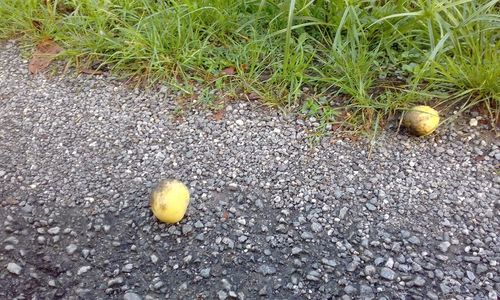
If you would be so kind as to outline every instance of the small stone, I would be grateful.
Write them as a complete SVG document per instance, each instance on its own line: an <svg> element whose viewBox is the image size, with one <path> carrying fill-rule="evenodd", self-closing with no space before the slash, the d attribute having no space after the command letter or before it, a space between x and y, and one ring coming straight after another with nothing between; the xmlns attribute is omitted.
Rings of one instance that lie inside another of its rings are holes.
<svg viewBox="0 0 500 300"><path fill-rule="evenodd" d="M385 267L382 267L384 268L381 268L380 275L381 277L387 280L394 280L395 276L396 275L394 271L389 268Z"/></svg>
<svg viewBox="0 0 500 300"><path fill-rule="evenodd" d="M442 282L439 286L441 291L443 294L447 294L451 293L452 290L451 289L445 282Z"/></svg>
<svg viewBox="0 0 500 300"><path fill-rule="evenodd" d="M344 292L347 294L353 294L357 292L357 288L352 285L348 285L344 288Z"/></svg>
<svg viewBox="0 0 500 300"><path fill-rule="evenodd" d="M205 269L201 269L200 272L200 276L202 276L204 278L209 278L210 276L211 268L203 268Z"/></svg>
<svg viewBox="0 0 500 300"><path fill-rule="evenodd" d="M476 127L478 124L478 120L475 118L471 118L469 122L469 125L472 127Z"/></svg>
<svg viewBox="0 0 500 300"><path fill-rule="evenodd" d="M366 276L368 276L372 275L376 273L376 267L372 265L368 265L366 266L365 267L364 272Z"/></svg>
<svg viewBox="0 0 500 300"><path fill-rule="evenodd" d="M478 264L480 262L481 258L478 256L465 256L464 259L464 261Z"/></svg>
<svg viewBox="0 0 500 300"><path fill-rule="evenodd" d="M21 271L22 271L22 267L16 264L11 262L12 263L8 263L7 268L7 270L11 273L16 275L20 275Z"/></svg>
<svg viewBox="0 0 500 300"><path fill-rule="evenodd" d="M255 202L255 206L260 209L262 209L264 207L263 202L259 199L258 198Z"/></svg>
<svg viewBox="0 0 500 300"><path fill-rule="evenodd" d="M353 261L347 265L346 270L349 272L354 272L357 268L359 264L359 262L357 261Z"/></svg>
<svg viewBox="0 0 500 300"><path fill-rule="evenodd" d="M292 253L292 255L296 255L302 252L302 248L298 247L293 247L291 251Z"/></svg>
<svg viewBox="0 0 500 300"><path fill-rule="evenodd" d="M451 243L447 241L443 241L445 242L441 242L438 246L438 248L441 252L446 253L451 245Z"/></svg>
<svg viewBox="0 0 500 300"><path fill-rule="evenodd" d="M164 286L164 282L163 281L159 281L157 282L153 285L153 289L156 290L157 290Z"/></svg>
<svg viewBox="0 0 500 300"><path fill-rule="evenodd" d="M376 206L371 203L369 203L369 202L365 204L366 208L370 211L374 211L378 208Z"/></svg>
<svg viewBox="0 0 500 300"><path fill-rule="evenodd" d="M73 244L71 244L66 247L66 251L68 255L72 255L77 249L77 245Z"/></svg>
<svg viewBox="0 0 500 300"><path fill-rule="evenodd" d="M401 232L400 233L402 238L405 239L409 238L411 235L411 233L407 230L401 230Z"/></svg>
<svg viewBox="0 0 500 300"><path fill-rule="evenodd" d="M473 281L477 278L476 277L473 272L472 272L468 270L467 269L466 274L468 279L472 281Z"/></svg>
<svg viewBox="0 0 500 300"><path fill-rule="evenodd" d="M204 226L204 224L200 221L199 220L195 222L194 227L200 229L198 228L203 228Z"/></svg>
<svg viewBox="0 0 500 300"><path fill-rule="evenodd" d="M238 121L237 119L235 123L240 126L244 125L244 121L240 119L238 119Z"/></svg>
<svg viewBox="0 0 500 300"><path fill-rule="evenodd" d="M407 240L411 243L416 245L420 244L420 240L419 238L415 236L412 236Z"/></svg>
<svg viewBox="0 0 500 300"><path fill-rule="evenodd" d="M488 271L488 266L484 264L478 264L476 269L476 273L478 274L482 274Z"/></svg>
<svg viewBox="0 0 500 300"><path fill-rule="evenodd" d="M57 235L60 231L60 227L53 227L49 229L48 230L47 232L51 235Z"/></svg>
<svg viewBox="0 0 500 300"><path fill-rule="evenodd" d="M223 278L221 281L223 288L228 291L231 290L232 285L231 285L227 279Z"/></svg>
<svg viewBox="0 0 500 300"><path fill-rule="evenodd" d="M321 275L320 274L320 273L314 270L311 271L307 274L306 279L312 281L319 281Z"/></svg>
<svg viewBox="0 0 500 300"><path fill-rule="evenodd" d="M142 300L142 298L137 294L133 292L129 292L125 293L125 294L123 298L123 300Z"/></svg>
<svg viewBox="0 0 500 300"><path fill-rule="evenodd" d="M267 295L267 287L265 286L259 290L259 296L263 296Z"/></svg>
<svg viewBox="0 0 500 300"><path fill-rule="evenodd" d="M394 261L392 257L389 257L385 264L386 267L392 269L394 265Z"/></svg>
<svg viewBox="0 0 500 300"><path fill-rule="evenodd" d="M185 234L183 235L190 233L192 230L192 226L188 224L184 225L182 227L182 234Z"/></svg>
<svg viewBox="0 0 500 300"><path fill-rule="evenodd" d="M369 300L374 298L375 296L373 290L370 286L366 285L361 285L360 288L360 293L361 299L364 299Z"/></svg>
<svg viewBox="0 0 500 300"><path fill-rule="evenodd" d="M437 300L439 299L438 295L434 292L432 291L428 291L427 294L426 294L429 299L433 300Z"/></svg>
<svg viewBox="0 0 500 300"><path fill-rule="evenodd" d="M226 292L222 290L219 290L217 294L218 295L218 299L220 300L224 300L227 299L228 296Z"/></svg>
<svg viewBox="0 0 500 300"><path fill-rule="evenodd" d="M323 228L322 225L316 222L313 222L311 225L311 229L312 231L317 233L322 231Z"/></svg>
<svg viewBox="0 0 500 300"><path fill-rule="evenodd" d="M348 208L346 207L342 207L340 210L339 214L339 218L342 219L343 219L348 211Z"/></svg>
<svg viewBox="0 0 500 300"><path fill-rule="evenodd" d="M183 262L187 264L191 262L193 257L191 256L193 255L188 255L183 258Z"/></svg>
<svg viewBox="0 0 500 300"><path fill-rule="evenodd" d="M304 231L301 235L302 238L306 240L313 239L314 235L313 237L313 234L307 231Z"/></svg>
<svg viewBox="0 0 500 300"><path fill-rule="evenodd" d="M6 243L13 244L13 245L17 245L19 242L17 238L13 236L11 236L7 238L3 241Z"/></svg>
<svg viewBox="0 0 500 300"><path fill-rule="evenodd" d="M125 265L124 266L122 269L124 272L130 272L133 268L133 264L131 263L129 263Z"/></svg>
<svg viewBox="0 0 500 300"><path fill-rule="evenodd" d="M89 256L90 253L90 250L88 249L83 249L82 251L82 255L85 259L86 258Z"/></svg>
<svg viewBox="0 0 500 300"><path fill-rule="evenodd" d="M154 254L153 253L150 257L151 260L153 264L156 264L158 261L158 257Z"/></svg>
<svg viewBox="0 0 500 300"><path fill-rule="evenodd" d="M114 287L120 285L124 282L124 279L121 277L117 277L112 279L107 282L108 287Z"/></svg>
<svg viewBox="0 0 500 300"><path fill-rule="evenodd" d="M79 268L77 272L77 275L79 275L83 274L87 272L91 269L91 266L83 266Z"/></svg>
<svg viewBox="0 0 500 300"><path fill-rule="evenodd" d="M333 268L334 267L337 265L336 261L334 259L330 259L324 258L320 261L324 264L328 266Z"/></svg>
<svg viewBox="0 0 500 300"><path fill-rule="evenodd" d="M412 284L418 287L423 287L425 285L426 281L421 276L417 276L412 282L414 283Z"/></svg>
<svg viewBox="0 0 500 300"><path fill-rule="evenodd" d="M258 269L258 273L259 272L266 276L269 275L275 274L276 272L276 268L272 266L265 265L261 265Z"/></svg>

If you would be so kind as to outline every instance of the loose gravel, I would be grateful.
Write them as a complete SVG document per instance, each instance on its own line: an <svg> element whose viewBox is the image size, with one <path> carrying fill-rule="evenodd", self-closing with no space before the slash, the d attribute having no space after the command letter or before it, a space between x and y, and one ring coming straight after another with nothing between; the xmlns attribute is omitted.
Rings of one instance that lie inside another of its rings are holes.
<svg viewBox="0 0 500 300"><path fill-rule="evenodd" d="M497 299L500 292L499 259L500 249L499 232L500 178L497 167L500 162L499 139L486 139L477 125L445 129L427 138L415 138L389 128L370 149L366 143L326 137L317 144L309 145L307 136L314 122L262 108L255 103L239 102L226 106L222 120L206 110L194 110L179 116L176 101L178 95L165 88L155 91L130 90L118 81L97 76L31 76L14 43L2 43L0 47L0 218L0 299L359 299ZM156 182L167 177L179 178L189 186L193 198L186 217L177 226L158 223L148 208L148 195Z"/></svg>

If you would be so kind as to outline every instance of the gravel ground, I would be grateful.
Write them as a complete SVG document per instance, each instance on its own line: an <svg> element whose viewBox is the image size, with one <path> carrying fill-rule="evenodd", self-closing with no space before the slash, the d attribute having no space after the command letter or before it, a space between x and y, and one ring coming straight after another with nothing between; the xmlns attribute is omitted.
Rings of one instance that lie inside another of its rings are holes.
<svg viewBox="0 0 500 300"><path fill-rule="evenodd" d="M500 294L499 256L500 252L499 199L500 177L495 169L500 161L500 142L485 139L476 128L444 130L427 138L415 138L389 130L379 138L369 157L366 143L325 138L314 148L307 144L306 132L309 123L248 103L236 103L227 107L222 121L203 111L187 113L181 121L175 118L174 94L162 90L156 93L126 90L116 81L91 76L55 78L27 75L27 62L20 58L17 47L10 43L0 45L0 218L0 299L352 299L497 299ZM192 199L186 218L173 227L158 223L149 211L148 198L153 185L164 177L178 177L190 187Z"/></svg>

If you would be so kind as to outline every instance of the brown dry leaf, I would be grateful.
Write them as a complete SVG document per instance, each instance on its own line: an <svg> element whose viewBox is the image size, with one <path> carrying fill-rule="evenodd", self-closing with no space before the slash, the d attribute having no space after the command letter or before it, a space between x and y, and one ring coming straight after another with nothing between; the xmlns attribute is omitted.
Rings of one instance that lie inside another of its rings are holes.
<svg viewBox="0 0 500 300"><path fill-rule="evenodd" d="M221 72L221 74L226 75L234 75L236 72L235 67L232 66L224 68Z"/></svg>
<svg viewBox="0 0 500 300"><path fill-rule="evenodd" d="M28 68L31 74L36 74L42 71L48 67L55 56L63 50L60 46L51 39L45 39L38 44L30 62L29 63Z"/></svg>
<svg viewBox="0 0 500 300"><path fill-rule="evenodd" d="M79 71L84 74L95 75L99 75L103 74L103 71L99 70L96 70L87 68L83 68Z"/></svg>
<svg viewBox="0 0 500 300"><path fill-rule="evenodd" d="M246 95L247 100L254 101L252 100L257 100L261 99L260 95L256 94L258 93L251 92L247 94Z"/></svg>
<svg viewBox="0 0 500 300"><path fill-rule="evenodd" d="M224 115L224 109L223 111L222 109L218 111L213 114L213 118L215 121L219 121L223 119Z"/></svg>

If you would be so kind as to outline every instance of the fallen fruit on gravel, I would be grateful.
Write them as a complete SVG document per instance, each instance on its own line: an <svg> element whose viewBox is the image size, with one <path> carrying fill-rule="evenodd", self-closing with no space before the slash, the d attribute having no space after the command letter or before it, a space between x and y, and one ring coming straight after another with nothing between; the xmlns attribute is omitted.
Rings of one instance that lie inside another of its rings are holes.
<svg viewBox="0 0 500 300"><path fill-rule="evenodd" d="M438 127L439 123L439 113L434 109L428 106L416 106L409 110L404 116L403 121L403 125L409 129L412 133L418 136L425 136L430 134Z"/></svg>
<svg viewBox="0 0 500 300"><path fill-rule="evenodd" d="M189 203L190 197L188 188L181 182L177 180L162 180L155 188L151 194L150 205L152 211L156 218L163 222L171 224L179 222L185 215Z"/></svg>

